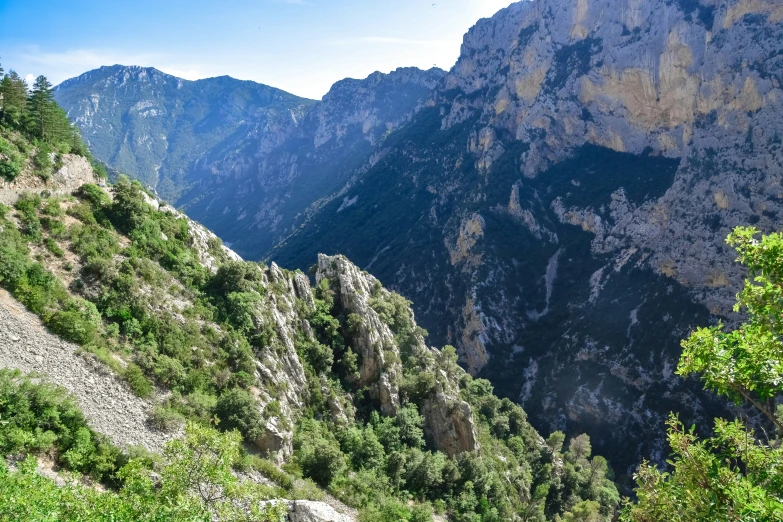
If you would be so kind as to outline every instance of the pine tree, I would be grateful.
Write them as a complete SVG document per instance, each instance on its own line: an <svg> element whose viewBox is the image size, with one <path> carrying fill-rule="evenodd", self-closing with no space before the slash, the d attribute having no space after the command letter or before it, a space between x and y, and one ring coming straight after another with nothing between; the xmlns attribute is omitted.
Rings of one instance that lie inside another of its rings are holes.
<svg viewBox="0 0 783 522"><path fill-rule="evenodd" d="M54 130L55 104L52 91L52 85L45 76L39 75L33 86L33 89L28 99L28 111L31 123L30 127L33 135L42 140L48 142L52 142L53 134Z"/></svg>
<svg viewBox="0 0 783 522"><path fill-rule="evenodd" d="M2 111L0 115L5 124L17 127L21 125L26 116L27 106L28 87L24 79L19 76L15 71L11 70L0 82L0 93L2 93L3 101Z"/></svg>

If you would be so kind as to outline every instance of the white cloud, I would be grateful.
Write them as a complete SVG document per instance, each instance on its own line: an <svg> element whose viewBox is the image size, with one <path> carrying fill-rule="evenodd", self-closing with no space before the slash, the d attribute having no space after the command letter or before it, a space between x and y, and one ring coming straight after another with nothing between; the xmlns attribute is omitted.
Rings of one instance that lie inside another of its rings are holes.
<svg viewBox="0 0 783 522"><path fill-rule="evenodd" d="M26 84L27 82L28 87L32 87L32 86L35 81L36 76L32 74L27 74L25 78Z"/></svg>

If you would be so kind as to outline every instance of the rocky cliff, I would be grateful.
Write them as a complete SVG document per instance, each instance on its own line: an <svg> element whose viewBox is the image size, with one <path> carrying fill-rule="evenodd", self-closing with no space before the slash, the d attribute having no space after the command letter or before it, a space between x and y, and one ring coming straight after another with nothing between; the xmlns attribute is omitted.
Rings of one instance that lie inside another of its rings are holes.
<svg viewBox="0 0 783 522"><path fill-rule="evenodd" d="M466 35L459 61L407 125L386 140L336 200L321 207L305 228L274 250L272 257L294 266L313 251L343 252L416 302L420 321L438 341L455 343L468 370L490 378L503 393L523 403L541 429L587 430L600 450L611 453L624 472L644 454L663 459L663 421L669 410L681 411L689 420L700 421L722 408L673 374L679 352L678 340L695 326L719 319L732 320L730 305L742 279L723 240L732 226L749 223L771 231L778 221L783 156L781 120L783 71L781 10L773 2L666 2L541 0L518 3L479 23Z"/></svg>

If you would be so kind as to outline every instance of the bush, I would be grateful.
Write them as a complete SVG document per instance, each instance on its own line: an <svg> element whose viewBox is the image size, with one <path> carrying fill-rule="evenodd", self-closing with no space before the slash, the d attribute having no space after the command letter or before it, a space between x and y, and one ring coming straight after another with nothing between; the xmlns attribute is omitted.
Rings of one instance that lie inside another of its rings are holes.
<svg viewBox="0 0 783 522"><path fill-rule="evenodd" d="M111 203L111 200L106 192L95 184L83 184L75 193L79 198L88 202L95 210L107 206Z"/></svg>
<svg viewBox="0 0 783 522"><path fill-rule="evenodd" d="M96 341L101 322L100 315L94 304L80 299L70 299L61 310L55 311L46 321L47 326L55 333L64 339L81 345L85 345Z"/></svg>
<svg viewBox="0 0 783 522"><path fill-rule="evenodd" d="M160 431L169 432L175 431L181 428L185 423L185 418L178 412L172 409L158 405L154 409L148 420L149 425L155 429Z"/></svg>
<svg viewBox="0 0 783 522"><path fill-rule="evenodd" d="M126 368L124 374L125 379L134 393L141 398L146 398L152 395L153 387L149 380L145 377L141 368L135 364L131 363Z"/></svg>
<svg viewBox="0 0 783 522"><path fill-rule="evenodd" d="M65 254L61 247L51 238L46 238L44 242L45 246L46 246L47 250L57 257L62 258Z"/></svg>
<svg viewBox="0 0 783 522"><path fill-rule="evenodd" d="M117 228L126 234L130 233L141 225L153 209L146 201L141 185L136 181L130 181L126 176L121 176L114 187L114 201L111 207L111 215L112 221Z"/></svg>
<svg viewBox="0 0 783 522"><path fill-rule="evenodd" d="M24 163L24 156L10 143L1 137L0 138L0 176L12 182L20 173Z"/></svg>
<svg viewBox="0 0 783 522"><path fill-rule="evenodd" d="M306 446L299 458L299 462L305 477L310 478L323 487L328 487L345 466L345 458L336 442L332 442L325 439L316 439Z"/></svg>
<svg viewBox="0 0 783 522"><path fill-rule="evenodd" d="M294 480L286 473L280 469L271 461L252 455L247 457L249 466L258 471L281 487L287 491L293 490L294 486Z"/></svg>
<svg viewBox="0 0 783 522"><path fill-rule="evenodd" d="M73 470L93 475L97 479L109 478L124 462L120 452L100 436L90 430L74 399L63 389L50 384L37 382L17 371L0 369L0 454L10 454L32 452L42 452L56 449L64 465Z"/></svg>
<svg viewBox="0 0 783 522"><path fill-rule="evenodd" d="M250 393L240 389L234 388L222 394L218 399L215 412L220 422L220 428L224 430L238 430L249 442L259 439L262 434L261 417L257 403Z"/></svg>

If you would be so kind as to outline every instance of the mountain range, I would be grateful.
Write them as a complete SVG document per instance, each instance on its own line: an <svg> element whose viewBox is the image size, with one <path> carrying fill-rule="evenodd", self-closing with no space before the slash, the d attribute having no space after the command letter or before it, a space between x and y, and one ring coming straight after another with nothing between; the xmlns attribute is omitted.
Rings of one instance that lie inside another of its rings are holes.
<svg viewBox="0 0 783 522"><path fill-rule="evenodd" d="M783 5L771 0L538 0L519 2L478 23L465 35L459 60L450 71L407 69L337 83L321 101L305 100L270 87L223 77L190 83L149 68L115 66L101 68L60 84L54 95L79 127L99 160L138 179L215 232L244 258L273 260L284 266L307 270L318 254L342 254L415 303L416 318L434 345L454 344L467 371L490 380L499 394L522 404L537 430L590 433L596 452L609 455L620 473L630 473L642 457L665 459L664 421L669 411L679 411L687 422L701 422L728 407L702 392L697 382L675 376L680 339L696 326L737 319L730 308L743 276L723 240L735 225L752 224L767 232L779 227L783 196Z"/></svg>

